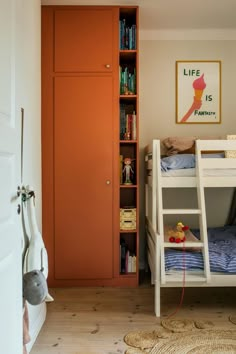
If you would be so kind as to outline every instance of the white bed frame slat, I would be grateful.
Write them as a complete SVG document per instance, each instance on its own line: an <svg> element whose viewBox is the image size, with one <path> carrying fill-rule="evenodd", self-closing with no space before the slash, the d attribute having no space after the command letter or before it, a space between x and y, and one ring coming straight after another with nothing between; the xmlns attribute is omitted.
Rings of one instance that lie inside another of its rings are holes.
<svg viewBox="0 0 236 354"><path fill-rule="evenodd" d="M226 158L204 158L206 159L201 159L202 167L204 169L218 169L216 170L225 169L236 169L236 159Z"/></svg>
<svg viewBox="0 0 236 354"><path fill-rule="evenodd" d="M221 151L232 150L236 150L236 141L234 140L202 140L198 139L200 140L196 140L196 151L200 152L203 151Z"/></svg>
<svg viewBox="0 0 236 354"><path fill-rule="evenodd" d="M201 210L199 209L163 209L162 212L163 215L170 214L168 215L172 214L174 215L177 214L201 214Z"/></svg>

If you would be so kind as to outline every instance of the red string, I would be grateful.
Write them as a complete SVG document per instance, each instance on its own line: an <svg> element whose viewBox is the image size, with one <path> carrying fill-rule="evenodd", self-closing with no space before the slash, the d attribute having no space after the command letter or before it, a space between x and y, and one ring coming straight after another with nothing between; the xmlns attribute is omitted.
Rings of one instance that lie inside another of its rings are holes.
<svg viewBox="0 0 236 354"><path fill-rule="evenodd" d="M186 270L185 263L186 265L185 260L185 242L183 242L183 254L182 252L183 258L183 278L182 289L181 296L179 304L174 312L167 316L167 319L171 317L172 317L177 314L177 313L180 309L182 306L184 297L185 289L185 282Z"/></svg>

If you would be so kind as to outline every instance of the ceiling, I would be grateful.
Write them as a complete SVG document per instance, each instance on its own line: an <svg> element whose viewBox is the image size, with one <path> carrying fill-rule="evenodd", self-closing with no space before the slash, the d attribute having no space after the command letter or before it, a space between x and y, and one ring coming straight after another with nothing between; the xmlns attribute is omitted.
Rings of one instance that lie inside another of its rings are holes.
<svg viewBox="0 0 236 354"><path fill-rule="evenodd" d="M194 30L211 30L215 29L220 30L232 30L236 29L236 0L200 0L196 1L192 0L138 0L134 1L123 0L119 1L109 0L105 1L99 0L41 0L42 5L138 5L140 8L140 29L143 31L174 30L185 30L189 29Z"/></svg>

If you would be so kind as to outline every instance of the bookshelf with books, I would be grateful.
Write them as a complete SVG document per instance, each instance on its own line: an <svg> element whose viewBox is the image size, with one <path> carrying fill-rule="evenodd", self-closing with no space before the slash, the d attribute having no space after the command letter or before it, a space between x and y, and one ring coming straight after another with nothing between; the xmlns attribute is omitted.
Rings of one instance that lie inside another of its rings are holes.
<svg viewBox="0 0 236 354"><path fill-rule="evenodd" d="M119 46L119 87L120 91L119 98L119 106L120 126L119 135L120 169L120 191L119 195L120 207L120 226L119 239L120 245L119 259L120 269L119 267L120 277L127 277L134 285L138 285L138 267L139 245L139 222L138 218L139 214L139 155L138 132L138 119L139 115L138 106L138 7L133 7L121 7L119 17L119 31L120 35Z"/></svg>

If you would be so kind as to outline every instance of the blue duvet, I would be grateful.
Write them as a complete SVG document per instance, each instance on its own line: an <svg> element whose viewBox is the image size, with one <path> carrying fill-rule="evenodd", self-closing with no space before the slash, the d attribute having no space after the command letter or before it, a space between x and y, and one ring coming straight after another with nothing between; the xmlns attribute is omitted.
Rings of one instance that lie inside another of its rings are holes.
<svg viewBox="0 0 236 354"><path fill-rule="evenodd" d="M208 241L210 264L210 268L212 272L219 272L236 273L236 226L224 226L226 227L210 228L208 230ZM184 253L184 259L183 256L183 252L181 251L171 249L167 249L165 253L165 263L166 271L171 270L183 270L184 268L187 270L200 270L204 269L202 252L193 252L189 251ZM191 230L195 236L199 238L199 230Z"/></svg>
<svg viewBox="0 0 236 354"><path fill-rule="evenodd" d="M164 171L180 169L193 168L195 167L195 155L191 154L175 154L177 155L172 155L161 159L161 170ZM214 154L203 154L202 157L205 158L222 158L224 157L224 153L216 153Z"/></svg>

